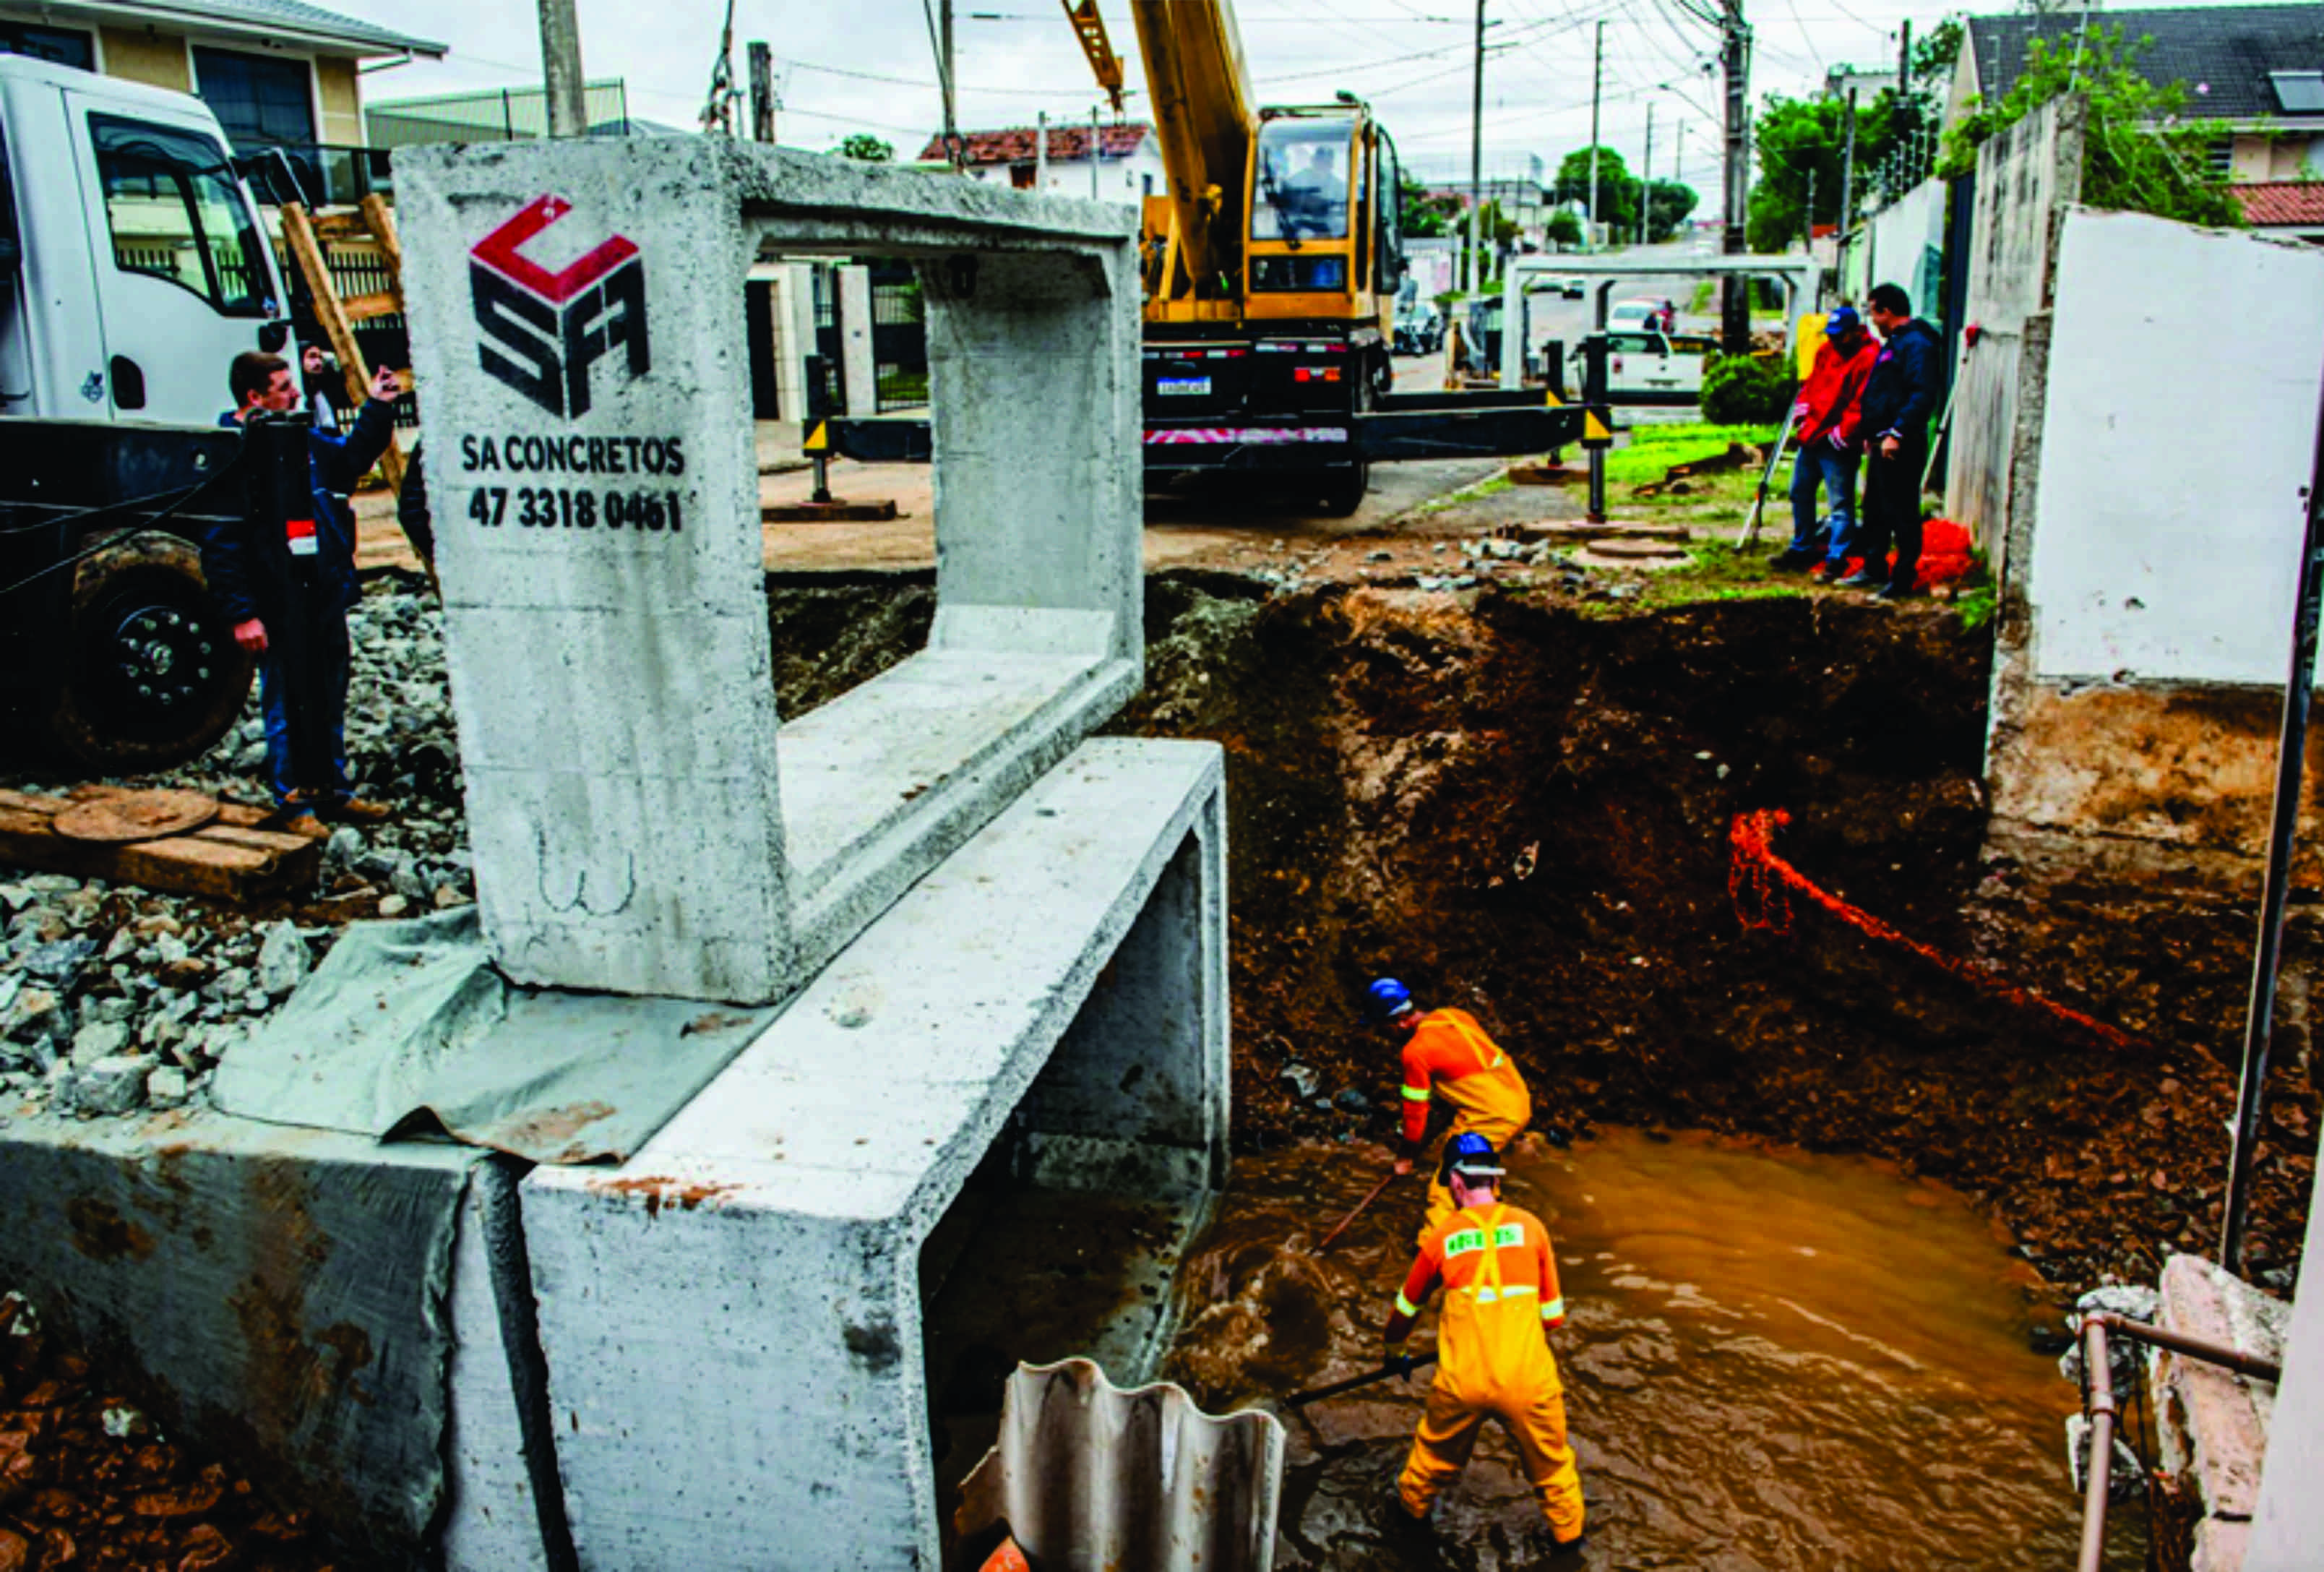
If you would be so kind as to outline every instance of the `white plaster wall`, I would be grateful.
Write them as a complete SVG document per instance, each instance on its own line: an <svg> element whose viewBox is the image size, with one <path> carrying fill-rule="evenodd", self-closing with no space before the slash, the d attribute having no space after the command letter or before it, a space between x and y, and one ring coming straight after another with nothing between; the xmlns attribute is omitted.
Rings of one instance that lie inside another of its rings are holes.
<svg viewBox="0 0 2324 1572"><path fill-rule="evenodd" d="M2324 1285L2310 1287L2314 1275L2304 1271L2285 1342L2283 1377L2276 1393L2258 1500L2242 1572L2305 1572L2317 1565L2319 1547L2324 1547L2324 1492L2316 1487L2324 1477ZM2324 1262L2324 1207L2311 1207L2306 1233L2306 1262Z"/></svg>
<svg viewBox="0 0 2324 1572"><path fill-rule="evenodd" d="M2034 670L2037 678L2282 684L2303 521L2301 490L2310 477L2324 364L2324 252L2236 233L2204 230L2153 217L2074 208L2063 225L2029 587L2034 615Z"/></svg>

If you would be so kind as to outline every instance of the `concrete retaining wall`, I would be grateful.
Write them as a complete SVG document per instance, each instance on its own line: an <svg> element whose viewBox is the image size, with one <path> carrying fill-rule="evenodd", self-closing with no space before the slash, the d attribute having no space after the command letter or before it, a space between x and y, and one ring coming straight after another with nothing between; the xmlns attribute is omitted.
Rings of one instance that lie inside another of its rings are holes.
<svg viewBox="0 0 2324 1572"><path fill-rule="evenodd" d="M2045 104L1978 150L1965 318L1980 331L1957 372L1946 494L1946 515L1968 528L1985 551L2006 591L2020 569L2011 537L2012 520L2025 513L2018 491L2035 458L2024 441L2027 422L2039 429L2057 232L2065 207L2080 199L2088 106L2077 97Z"/></svg>
<svg viewBox="0 0 2324 1572"><path fill-rule="evenodd" d="M2148 217L2073 209L2061 230L2056 291L2020 614L2003 627L1989 763L1997 817L2037 828L2255 855L2264 848L2301 541L2324 367L2324 254L2239 234L2206 231Z"/></svg>

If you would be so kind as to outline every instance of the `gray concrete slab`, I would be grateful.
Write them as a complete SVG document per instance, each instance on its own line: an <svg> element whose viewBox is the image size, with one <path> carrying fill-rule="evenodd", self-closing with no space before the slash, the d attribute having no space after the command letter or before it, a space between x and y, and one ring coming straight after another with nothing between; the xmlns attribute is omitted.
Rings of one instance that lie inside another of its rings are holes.
<svg viewBox="0 0 2324 1572"><path fill-rule="evenodd" d="M358 1138L184 1110L141 1121L18 1120L0 1133L0 1280L28 1291L42 1311L124 1374L134 1373L166 1433L263 1469L336 1532L405 1565L435 1565L476 1571L535 1566L538 1543L496 1296L483 1264L472 1174L486 1158L472 1149L434 1144L381 1145Z"/></svg>
<svg viewBox="0 0 2324 1572"><path fill-rule="evenodd" d="M1111 715L1139 680L1138 273L1130 211L988 190L967 182L702 138L398 150L396 171L414 353L436 484L447 644L485 931L496 961L518 982L754 1003L780 999L1037 773ZM742 303L747 270L761 256L836 254L914 256L927 301L940 612L927 660L866 691L846 722L807 730L800 770L787 765L771 688Z"/></svg>
<svg viewBox="0 0 2324 1572"><path fill-rule="evenodd" d="M1104 739L1084 744L863 931L715 1082L619 1170L535 1170L521 1192L561 1475L581 1567L603 1569L761 1567L781 1542L820 1567L935 1567L938 1530L922 1347L920 1246L996 1144L1020 1180L1136 1187L1198 1207L1224 1176L1228 1086L1222 763L1213 744ZM1150 1360L1160 1333L1158 1309L1145 1338L1116 1343L1130 1361Z"/></svg>

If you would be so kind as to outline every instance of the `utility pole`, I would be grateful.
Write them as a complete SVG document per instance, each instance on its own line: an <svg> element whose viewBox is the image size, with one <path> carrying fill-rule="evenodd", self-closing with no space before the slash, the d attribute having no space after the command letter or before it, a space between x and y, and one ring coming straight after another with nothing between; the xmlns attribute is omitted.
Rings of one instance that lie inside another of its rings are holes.
<svg viewBox="0 0 2324 1572"><path fill-rule="evenodd" d="M1037 116L1037 151L1036 155L1035 190L1037 194L1045 193L1047 189L1049 136L1047 114L1044 110Z"/></svg>
<svg viewBox="0 0 2324 1572"><path fill-rule="evenodd" d="M1813 254L1813 239L1816 176L1816 171L1812 164L1808 170L1807 199L1803 227L1807 250L1810 255Z"/></svg>
<svg viewBox="0 0 2324 1572"><path fill-rule="evenodd" d="M1900 97L1909 93L1911 85L1912 23L1908 17L1902 24L1896 92Z"/></svg>
<svg viewBox="0 0 2324 1572"><path fill-rule="evenodd" d="M956 170L964 168L964 149L957 128L954 40L954 0L940 0L940 83L943 98L944 135L947 156Z"/></svg>
<svg viewBox="0 0 2324 1572"><path fill-rule="evenodd" d="M1481 164L1481 110L1483 91L1486 22L1486 0L1477 0L1472 77L1471 182L1466 275L1468 291L1473 294L1482 290L1482 259L1480 250L1482 198Z"/></svg>
<svg viewBox="0 0 2324 1572"><path fill-rule="evenodd" d="M1858 89L1850 88L1846 102L1842 176L1839 226L1841 248L1844 254L1852 219L1854 159L1857 136L1857 116Z"/></svg>
<svg viewBox="0 0 2324 1572"><path fill-rule="evenodd" d="M763 41L752 41L747 44L748 67L752 111L752 139L770 145L776 142L776 125L770 46Z"/></svg>
<svg viewBox="0 0 2324 1572"><path fill-rule="evenodd" d="M1602 94L1602 68L1605 23L1602 20L1596 23L1593 69L1589 175L1589 198L1585 235L1585 250L1596 250L1595 228L1599 206L1599 153L1600 108Z"/></svg>
<svg viewBox="0 0 2324 1572"><path fill-rule="evenodd" d="M1639 239L1641 246L1651 243L1650 222L1653 150L1654 103L1650 98L1647 105L1645 141L1645 154L1642 165L1640 199Z"/></svg>
<svg viewBox="0 0 2324 1572"><path fill-rule="evenodd" d="M1747 120L1749 31L1743 19L1742 0L1724 0L1720 59L1725 79L1725 147L1722 253L1740 255L1746 249L1748 171ZM1730 273L1721 279L1722 348L1730 355L1748 351L1748 282Z"/></svg>
<svg viewBox="0 0 2324 1572"><path fill-rule="evenodd" d="M539 0L538 8L549 135L558 138L586 136L588 127L576 5L576 0Z"/></svg>

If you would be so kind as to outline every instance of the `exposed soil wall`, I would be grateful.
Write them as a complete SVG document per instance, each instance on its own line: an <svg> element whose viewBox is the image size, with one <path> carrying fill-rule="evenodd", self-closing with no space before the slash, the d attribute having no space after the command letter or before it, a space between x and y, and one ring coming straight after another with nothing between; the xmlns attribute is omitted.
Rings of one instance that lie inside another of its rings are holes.
<svg viewBox="0 0 2324 1572"><path fill-rule="evenodd" d="M1234 576L1180 573L1148 579L1149 681L1119 730L1219 740L1229 754L1237 1142L1248 1149L1305 1132L1385 1136L1397 1107L1391 1047L1362 1027L1357 1006L1369 976L1398 974L1427 1002L1469 1007L1527 1065L1541 1127L1611 1121L1697 1125L1877 1155L1979 1194L2052 1283L2079 1288L2107 1270L2152 1274L2163 1246L2212 1248L2233 1086L2218 1058L2236 1045L2252 920L2243 903L2127 883L2031 878L2009 861L1980 861L1987 821L1979 777L1990 641L1942 607L1904 610L1809 598L1722 602L1628 615L1591 615L1572 602L1328 586L1285 596ZM1734 815L1766 806L1792 812L1778 850L1829 889L1950 954L1982 958L2040 991L2148 1040L2130 1053L2099 1049L1803 905L1789 935L1742 928L1727 890ZM863 578L770 582L784 713L796 714L907 652L923 637L933 597L926 578ZM2304 1219L2316 1100L2298 1055L2282 1055L2256 1211L2262 1262L2289 1268Z"/></svg>

